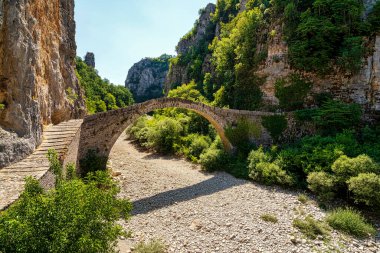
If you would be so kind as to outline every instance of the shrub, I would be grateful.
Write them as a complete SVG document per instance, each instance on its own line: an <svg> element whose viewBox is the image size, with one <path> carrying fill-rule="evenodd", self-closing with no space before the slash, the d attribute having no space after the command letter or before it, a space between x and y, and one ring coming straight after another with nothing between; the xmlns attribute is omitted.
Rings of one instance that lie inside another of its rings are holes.
<svg viewBox="0 0 380 253"><path fill-rule="evenodd" d="M296 74L292 74L286 79L280 79L276 81L275 86L275 96L279 99L280 107L284 109L289 111L299 109L303 107L304 101L306 97L312 86L312 83L304 79L300 76Z"/></svg>
<svg viewBox="0 0 380 253"><path fill-rule="evenodd" d="M18 201L7 210L1 213L0 218L0 252L7 252L115 252L116 239L124 233L121 226L116 223L120 218L127 218L131 208L130 202L115 198L119 191L117 187L103 188L98 188L96 180L85 183L78 179L63 181L57 185L55 189L48 192L44 192L38 181L29 177L26 181L25 190Z"/></svg>
<svg viewBox="0 0 380 253"><path fill-rule="evenodd" d="M361 117L362 113L361 108L358 104L348 104L338 101L331 100L324 102L322 106L316 111L316 115L313 119L317 127L322 133L326 135L330 135L335 134L341 132L346 129L351 129L356 127L360 122Z"/></svg>
<svg viewBox="0 0 380 253"><path fill-rule="evenodd" d="M298 201L299 201L304 204L305 204L309 201L309 197L308 196L304 194L300 194L298 197Z"/></svg>
<svg viewBox="0 0 380 253"><path fill-rule="evenodd" d="M308 184L308 188L317 195L320 200L325 201L331 200L334 197L335 193L334 194L335 186L335 181L333 177L325 172L313 172L308 175L307 180Z"/></svg>
<svg viewBox="0 0 380 253"><path fill-rule="evenodd" d="M357 176L358 174L363 173L367 173L374 172L378 170L378 166L369 156L365 155L361 155L355 158L350 158L345 155L342 156L336 160L332 166L332 171L334 172L340 183L344 183L345 184L347 180L351 177Z"/></svg>
<svg viewBox="0 0 380 253"><path fill-rule="evenodd" d="M81 159L80 162L80 168L81 174L82 176L86 176L88 172L93 172L101 170L106 170L107 166L107 161L108 161L107 157L99 155L99 152L95 150L88 150L87 154L86 154L85 158Z"/></svg>
<svg viewBox="0 0 380 253"><path fill-rule="evenodd" d="M267 222L276 223L278 222L278 218L276 216L269 214L263 214L261 217L261 219Z"/></svg>
<svg viewBox="0 0 380 253"><path fill-rule="evenodd" d="M229 157L225 152L224 150L218 149L214 147L210 147L206 152L201 155L200 154L200 158L199 162L201 165L202 169L209 171L225 170L227 166L228 162L228 157Z"/></svg>
<svg viewBox="0 0 380 253"><path fill-rule="evenodd" d="M262 125L268 130L272 138L276 141L280 138L283 132L287 129L288 123L286 118L285 117L285 116L280 115L277 115L273 116L267 116L263 117L262 121Z"/></svg>
<svg viewBox="0 0 380 253"><path fill-rule="evenodd" d="M277 164L273 163L264 162L260 162L253 167L249 167L250 171L249 177L256 181L261 182L267 185L275 185L273 184L285 185L290 186L294 184L294 181L292 177L288 175L286 171L282 170Z"/></svg>
<svg viewBox="0 0 380 253"><path fill-rule="evenodd" d="M186 157L195 162L199 159L201 154L203 153L210 147L211 143L211 139L207 136L203 136L196 134L191 134L190 136L184 137L182 142L186 142L183 144L182 151Z"/></svg>
<svg viewBox="0 0 380 253"><path fill-rule="evenodd" d="M299 219L295 219L293 222L293 226L297 228L306 236L311 239L316 239L319 235L325 238L330 235L330 229L326 223L316 220L312 217L311 216L307 216L304 220Z"/></svg>
<svg viewBox="0 0 380 253"><path fill-rule="evenodd" d="M353 177L347 181L348 186L349 190L353 193L353 198L356 203L363 203L369 206L373 206L380 207L380 176L373 173L367 174L360 174L356 177Z"/></svg>
<svg viewBox="0 0 380 253"><path fill-rule="evenodd" d="M138 253L163 253L167 252L166 249L167 248L161 241L157 240L154 240L147 243L143 242L141 242L135 246L133 251L131 252Z"/></svg>
<svg viewBox="0 0 380 253"><path fill-rule="evenodd" d="M365 219L359 212L352 209L347 209L339 208L329 213L326 219L330 226L336 229L357 237L364 238L362 237L367 237L376 233L376 230L371 224L367 223Z"/></svg>
<svg viewBox="0 0 380 253"><path fill-rule="evenodd" d="M248 149L249 151L252 145L251 142L252 137L253 138L258 138L261 134L261 127L257 124L248 120L249 119L241 118L243 119L239 119L236 127L227 127L225 130L225 134L226 136L234 146L238 148L239 150L240 151L248 153Z"/></svg>
<svg viewBox="0 0 380 253"><path fill-rule="evenodd" d="M283 185L287 185L289 186L294 184L294 181L292 177L288 175L286 171L281 169L279 165L275 163L271 162L272 158L267 152L266 154L261 146L258 150L254 150L249 154L248 161L249 177L256 181L261 182L268 185L278 184Z"/></svg>

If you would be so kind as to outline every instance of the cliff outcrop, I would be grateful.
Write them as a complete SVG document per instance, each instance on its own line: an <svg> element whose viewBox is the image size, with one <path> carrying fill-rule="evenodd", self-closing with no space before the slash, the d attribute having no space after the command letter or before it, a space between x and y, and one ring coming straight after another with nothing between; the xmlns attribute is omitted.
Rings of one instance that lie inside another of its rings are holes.
<svg viewBox="0 0 380 253"><path fill-rule="evenodd" d="M194 77L196 71L205 72L211 64L210 60L211 56L207 50L208 45L216 35L218 29L212 19L212 15L215 13L216 5L209 3L204 9L200 10L200 17L196 22L192 30L182 38L177 45L176 50L178 55L176 64L171 64L169 72L165 81L165 92L167 93L170 89L175 87L184 83L189 83ZM200 69L194 69L194 61L199 60L203 61ZM192 59L195 55L197 59Z"/></svg>
<svg viewBox="0 0 380 253"><path fill-rule="evenodd" d="M0 168L12 162L22 158L33 150L41 141L43 126L51 123L55 124L69 119L84 116L85 110L83 95L74 71L74 61L76 54L74 8L74 0L56 0L50 1L38 0L34 1L20 0L1 0L0 5L0 124L2 130L0 149Z"/></svg>
<svg viewBox="0 0 380 253"><path fill-rule="evenodd" d="M168 55L163 55L157 58L147 58L143 59L139 62L133 65L131 69L129 70L127 78L125 82L125 87L131 91L136 102L140 103L148 100L156 98L163 97L163 92L165 80L169 69L169 61L172 57Z"/></svg>

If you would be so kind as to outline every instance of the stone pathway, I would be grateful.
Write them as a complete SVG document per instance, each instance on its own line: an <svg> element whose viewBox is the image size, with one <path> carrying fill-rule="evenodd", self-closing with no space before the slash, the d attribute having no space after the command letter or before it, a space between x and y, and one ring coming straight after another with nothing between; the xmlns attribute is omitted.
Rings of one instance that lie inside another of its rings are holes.
<svg viewBox="0 0 380 253"><path fill-rule="evenodd" d="M49 149L55 149L62 157L67 151L67 149L81 125L83 120L72 120L53 126L49 126L44 132L43 141L39 148L30 156L23 160L10 166L0 169L0 210L4 210L16 200L18 199L24 188L24 178L28 176L32 176L39 180L43 178L47 173L49 169L49 162L46 155Z"/></svg>
<svg viewBox="0 0 380 253"><path fill-rule="evenodd" d="M173 157L165 157L142 151L134 145L123 135L116 143L111 153L112 167L122 175L118 179L122 187L121 197L130 198L134 206L133 215L130 221L121 222L125 229L132 232L132 237L127 239L122 238L119 242L119 249L121 253L129 253L139 241L149 241L153 239L161 239L168 247L168 252L179 253L192 253L196 252L215 253L296 252L308 253L315 252L335 252L380 253L380 245L372 239L359 240L335 231L332 232L329 240L309 240L292 225L294 218L303 218L310 214L317 219L322 219L326 214L312 199L306 204L301 203L298 199L300 192L285 190L277 187L267 187L245 180L237 179L226 173L219 172L213 173L205 173L199 170L199 167L184 160ZM265 214L270 214L279 218L277 223L266 222L260 217Z"/></svg>

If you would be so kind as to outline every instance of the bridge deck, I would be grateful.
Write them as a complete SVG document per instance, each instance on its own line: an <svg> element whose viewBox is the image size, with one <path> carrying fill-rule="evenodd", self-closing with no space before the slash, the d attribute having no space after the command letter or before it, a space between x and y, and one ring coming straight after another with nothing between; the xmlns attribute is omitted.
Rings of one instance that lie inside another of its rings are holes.
<svg viewBox="0 0 380 253"><path fill-rule="evenodd" d="M25 159L10 166L0 169L0 210L4 210L6 208L18 199L24 188L24 178L28 176L32 176L39 180L49 171L49 162L46 155L49 149L55 149L62 157L67 151L68 147L72 141L80 127L83 121L84 120L70 120L72 121L64 122L58 125L48 127L44 132L42 144L35 151L35 152Z"/></svg>

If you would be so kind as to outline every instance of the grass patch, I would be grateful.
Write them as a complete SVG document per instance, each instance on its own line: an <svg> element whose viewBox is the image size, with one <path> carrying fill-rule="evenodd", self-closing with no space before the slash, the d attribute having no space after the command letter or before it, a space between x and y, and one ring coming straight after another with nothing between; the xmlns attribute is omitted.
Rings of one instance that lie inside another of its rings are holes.
<svg viewBox="0 0 380 253"><path fill-rule="evenodd" d="M336 229L351 235L361 238L368 237L376 234L376 229L372 225L367 222L360 212L357 211L350 208L339 208L331 212L330 212L326 219L330 226Z"/></svg>
<svg viewBox="0 0 380 253"><path fill-rule="evenodd" d="M276 223L278 222L278 218L276 216L269 214L263 214L261 217L261 219L265 221L266 222Z"/></svg>
<svg viewBox="0 0 380 253"><path fill-rule="evenodd" d="M309 197L308 196L304 194L300 194L298 197L298 202L299 200L302 204L306 204L309 200Z"/></svg>
<svg viewBox="0 0 380 253"><path fill-rule="evenodd" d="M330 235L330 229L326 223L317 220L310 216L308 216L303 220L299 219L295 219L293 222L293 226L298 229L306 236L311 239L316 239L319 235L325 238Z"/></svg>
<svg viewBox="0 0 380 253"><path fill-rule="evenodd" d="M135 246L135 249L131 252L138 253L165 253L166 251L166 247L162 241L158 240L154 240L147 243L143 242L141 242Z"/></svg>

